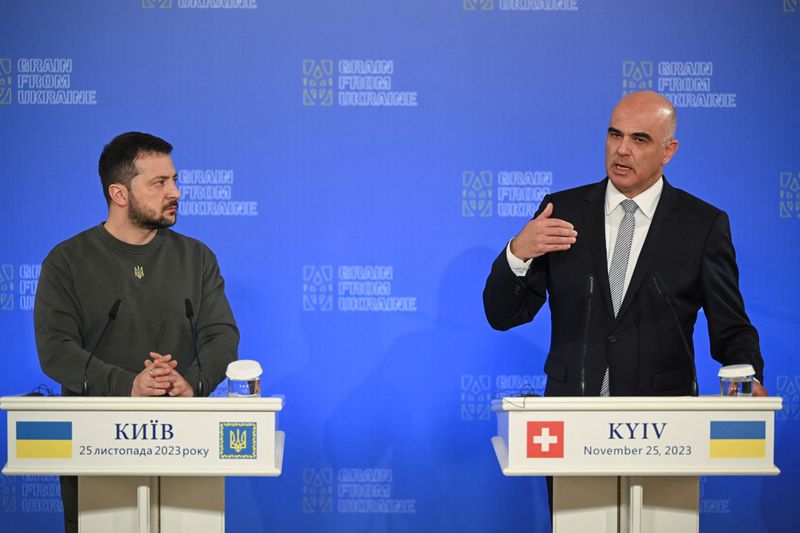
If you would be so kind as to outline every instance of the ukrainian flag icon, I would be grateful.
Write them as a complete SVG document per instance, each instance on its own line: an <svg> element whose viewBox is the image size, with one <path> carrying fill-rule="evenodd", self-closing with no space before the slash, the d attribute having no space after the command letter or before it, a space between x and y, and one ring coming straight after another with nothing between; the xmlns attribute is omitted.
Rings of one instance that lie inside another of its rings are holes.
<svg viewBox="0 0 800 533"><path fill-rule="evenodd" d="M54 458L58 459L67 458L72 458L72 422L28 421L16 421L16 457L23 459Z"/></svg>
<svg viewBox="0 0 800 533"><path fill-rule="evenodd" d="M762 421L710 421L710 458L765 458L766 438L766 423Z"/></svg>

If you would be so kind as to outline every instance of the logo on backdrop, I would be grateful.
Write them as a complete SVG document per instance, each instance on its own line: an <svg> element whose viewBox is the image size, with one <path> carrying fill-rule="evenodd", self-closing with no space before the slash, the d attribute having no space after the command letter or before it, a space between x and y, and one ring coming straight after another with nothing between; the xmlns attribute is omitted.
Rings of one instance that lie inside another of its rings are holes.
<svg viewBox="0 0 800 533"><path fill-rule="evenodd" d="M529 421L527 424L527 458L564 458L564 421Z"/></svg>
<svg viewBox="0 0 800 533"><path fill-rule="evenodd" d="M13 513L17 511L16 500L16 482L17 484L16 476L10 477L0 474L0 507L3 513Z"/></svg>
<svg viewBox="0 0 800 533"><path fill-rule="evenodd" d="M257 0L141 0L141 6L145 9L172 9L174 4L180 9L255 9L258 7Z"/></svg>
<svg viewBox="0 0 800 533"><path fill-rule="evenodd" d="M220 446L220 459L257 459L256 426L255 422L220 422L219 432Z"/></svg>
<svg viewBox="0 0 800 533"><path fill-rule="evenodd" d="M302 504L304 513L331 513L333 509L333 470L329 468L317 469L307 468L303 470L303 500Z"/></svg>
<svg viewBox="0 0 800 533"><path fill-rule="evenodd" d="M331 106L333 103L333 60L321 60L305 59L303 62L303 105L308 106Z"/></svg>
<svg viewBox="0 0 800 533"><path fill-rule="evenodd" d="M577 11L579 0L463 0L463 9L467 11L491 11L495 9L495 3L500 11Z"/></svg>
<svg viewBox="0 0 800 533"><path fill-rule="evenodd" d="M711 61L678 61L674 60L654 62L649 60L641 61L627 60L622 63L622 78L623 95L643 89L654 90L662 94L677 108L736 108L736 92L716 92L712 86L715 64Z"/></svg>
<svg viewBox="0 0 800 533"><path fill-rule="evenodd" d="M553 183L553 171L496 171L482 170L480 171L463 171L461 177L462 190L461 195L462 218L512 217L531 218L544 196L550 193Z"/></svg>
<svg viewBox="0 0 800 533"><path fill-rule="evenodd" d="M474 375L464 373L461 377L460 397L461 401L460 416L461 421L486 420L491 419L491 400L522 394L534 394L543 395L547 378L544 374L538 375L501 374L492 377L488 374Z"/></svg>
<svg viewBox="0 0 800 533"><path fill-rule="evenodd" d="M493 176L491 171L482 171L478 172L470 171L466 171L462 173L462 216L467 217L490 217L493 213L492 208Z"/></svg>
<svg viewBox="0 0 800 533"><path fill-rule="evenodd" d="M492 399L491 379L491 375L461 375L461 420L488 420L491 416L490 404Z"/></svg>
<svg viewBox="0 0 800 533"><path fill-rule="evenodd" d="M326 107L336 105L342 107L417 107L417 91L406 91L398 90L394 87L395 61L390 59L343 59L334 61L333 59L304 59L302 63L303 83L303 105L311 107Z"/></svg>
<svg viewBox="0 0 800 533"><path fill-rule="evenodd" d="M800 218L800 173L786 172L780 173L780 197L779 212L780 218Z"/></svg>
<svg viewBox="0 0 800 533"><path fill-rule="evenodd" d="M27 514L62 513L63 509L60 494L60 484L58 478L53 476L8 476L0 475L0 508L4 514L16 513L21 512Z"/></svg>
<svg viewBox="0 0 800 533"><path fill-rule="evenodd" d="M416 499L399 499L393 497L393 470L389 468L338 468L334 479L334 469L324 469L304 469L303 474L304 495L303 502L303 513L329 513L335 508L338 514L411 514L416 512Z"/></svg>
<svg viewBox="0 0 800 533"><path fill-rule="evenodd" d="M12 103L12 58L0 58L0 105Z"/></svg>
<svg viewBox="0 0 800 533"><path fill-rule="evenodd" d="M41 264L20 264L17 269L13 263L0 264L0 311L12 311L17 307L21 310L32 310L41 269Z"/></svg>
<svg viewBox="0 0 800 533"><path fill-rule="evenodd" d="M417 296L392 296L392 285L394 281L394 267L390 265L341 265L334 270L333 265L303 265L303 311L329 311L336 310L342 312L417 312Z"/></svg>
<svg viewBox="0 0 800 533"><path fill-rule="evenodd" d="M777 395L783 398L782 410L776 412L775 416L777 420L800 420L800 373L793 375L777 375Z"/></svg>
<svg viewBox="0 0 800 533"><path fill-rule="evenodd" d="M703 476L704 477L700 477L699 489L700 505L700 514L728 514L731 512L730 505L730 499L726 498L713 498L707 489L707 478Z"/></svg>
<svg viewBox="0 0 800 533"><path fill-rule="evenodd" d="M330 265L317 266L313 265L303 265L303 311L329 311L333 310L333 267Z"/></svg>
<svg viewBox="0 0 800 533"><path fill-rule="evenodd" d="M14 264L2 264L0 267L0 310L9 311L14 310L15 299L14 278Z"/></svg>
<svg viewBox="0 0 800 533"><path fill-rule="evenodd" d="M181 196L179 204L179 211L180 215L197 216L258 216L258 202L250 200L233 200L234 171L230 169L188 169L179 171L178 180Z"/></svg>
<svg viewBox="0 0 800 533"><path fill-rule="evenodd" d="M74 62L72 58L17 58L1 57L0 62L0 105L16 104L25 105L97 105L97 91L93 89L77 89L73 87Z"/></svg>
<svg viewBox="0 0 800 533"><path fill-rule="evenodd" d="M784 12L796 12L798 9L798 0L784 0L783 4L783 8Z"/></svg>
<svg viewBox="0 0 800 533"><path fill-rule="evenodd" d="M464 0L463 4L464 10L471 11L488 11L494 9L494 0Z"/></svg>
<svg viewBox="0 0 800 533"><path fill-rule="evenodd" d="M631 61L623 61L623 78L622 82L623 90L623 95L642 90L653 90L653 65L652 61L641 61L637 62Z"/></svg>

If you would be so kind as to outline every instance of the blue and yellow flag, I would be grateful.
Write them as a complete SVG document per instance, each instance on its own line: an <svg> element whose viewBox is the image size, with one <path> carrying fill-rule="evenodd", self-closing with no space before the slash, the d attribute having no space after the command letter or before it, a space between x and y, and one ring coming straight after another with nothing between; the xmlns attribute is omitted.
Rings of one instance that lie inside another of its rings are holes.
<svg viewBox="0 0 800 533"><path fill-rule="evenodd" d="M766 423L762 421L710 421L710 457L715 458L754 458L765 457L766 439Z"/></svg>
<svg viewBox="0 0 800 533"><path fill-rule="evenodd" d="M16 457L25 459L38 458L72 458L72 422L66 421L51 422L47 421L17 421L16 426Z"/></svg>

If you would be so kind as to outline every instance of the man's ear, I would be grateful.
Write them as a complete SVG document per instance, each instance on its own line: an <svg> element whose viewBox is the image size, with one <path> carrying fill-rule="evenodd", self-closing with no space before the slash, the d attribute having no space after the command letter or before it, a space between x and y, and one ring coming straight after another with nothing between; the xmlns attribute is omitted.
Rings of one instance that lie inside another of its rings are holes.
<svg viewBox="0 0 800 533"><path fill-rule="evenodd" d="M679 142L675 139L672 139L666 143L664 156L662 160L662 164L666 164L670 162L670 161L674 156L678 149Z"/></svg>
<svg viewBox="0 0 800 533"><path fill-rule="evenodd" d="M112 203L120 207L127 206L128 201L128 197L129 191L124 185L120 184L111 184L108 189L109 196Z"/></svg>

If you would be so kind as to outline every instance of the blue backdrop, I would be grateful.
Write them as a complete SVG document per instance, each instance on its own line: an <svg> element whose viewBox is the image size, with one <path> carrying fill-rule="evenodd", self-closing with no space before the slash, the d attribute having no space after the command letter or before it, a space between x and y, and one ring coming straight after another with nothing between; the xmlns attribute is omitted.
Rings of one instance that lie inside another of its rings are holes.
<svg viewBox="0 0 800 533"><path fill-rule="evenodd" d="M488 406L490 399L545 385L542 367L549 342L549 318L544 311L533 324L505 333L491 331L482 313L481 292L491 261L519 229L545 193L602 179L605 129L612 107L625 91L649 87L667 94L678 107L680 151L666 170L670 181L729 212L749 315L761 333L767 389L785 399L776 428L778 477L702 480L702 531L726 531L747 521L754 531L789 531L796 522L800 468L795 452L800 414L800 369L796 364L800 196L800 7L797 0L661 1L623 0L338 0L3 0L0 4L0 282L0 395L20 394L48 381L37 364L31 310L41 261L55 244L104 219L106 210L95 165L103 145L123 130L154 132L173 143L183 193L178 230L206 242L217 254L242 334L240 357L258 359L264 369L264 392L287 397L281 423L288 437L282 477L228 480L228 526L230 531L548 531L546 497L542 480L502 477L489 442L496 426ZM57 530L61 521L57 481L48 477L0 477L3 531ZM702 322L695 336L702 393L715 393L716 373ZM2 427L0 453L6 455L6 432Z"/></svg>

